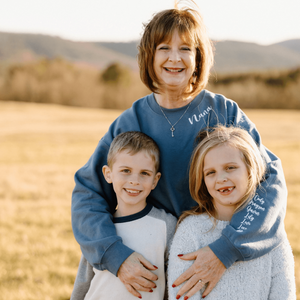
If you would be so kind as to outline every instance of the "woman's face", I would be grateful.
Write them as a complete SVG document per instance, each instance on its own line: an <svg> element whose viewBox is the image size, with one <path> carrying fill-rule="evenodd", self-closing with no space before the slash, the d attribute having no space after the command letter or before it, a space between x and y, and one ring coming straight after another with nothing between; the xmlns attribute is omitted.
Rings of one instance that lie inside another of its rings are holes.
<svg viewBox="0 0 300 300"><path fill-rule="evenodd" d="M195 47L188 43L183 41L180 37L178 31L174 31L174 32L170 41L165 41L158 45L155 52L154 61L154 70L157 77L161 85L160 87L163 92L170 90L176 90L180 91L185 90L189 83L191 77L195 70L196 55L196 51Z"/></svg>

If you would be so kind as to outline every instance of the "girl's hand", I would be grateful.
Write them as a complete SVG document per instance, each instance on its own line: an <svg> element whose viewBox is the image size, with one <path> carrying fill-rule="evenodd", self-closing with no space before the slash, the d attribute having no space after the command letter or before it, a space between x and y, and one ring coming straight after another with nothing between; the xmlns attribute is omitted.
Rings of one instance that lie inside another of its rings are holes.
<svg viewBox="0 0 300 300"><path fill-rule="evenodd" d="M177 278L173 284L173 286L178 286L184 282L186 283L182 286L177 294L177 299L178 299L185 294L185 300L186 300L196 293L198 291L203 288L206 283L208 284L205 290L202 295L202 298L206 297L212 290L218 282L221 277L226 269L222 262L218 258L208 246L207 246L194 252L185 255L179 254L179 258L186 260L195 260L192 266L184 272L181 276Z"/></svg>
<svg viewBox="0 0 300 300"><path fill-rule="evenodd" d="M118 271L117 276L123 283L128 291L133 295L139 298L142 298L138 291L152 292L152 289L156 287L156 284L152 281L155 281L159 278L155 274L148 270L156 270L157 268L144 258L141 254L134 252L126 259L120 267Z"/></svg>

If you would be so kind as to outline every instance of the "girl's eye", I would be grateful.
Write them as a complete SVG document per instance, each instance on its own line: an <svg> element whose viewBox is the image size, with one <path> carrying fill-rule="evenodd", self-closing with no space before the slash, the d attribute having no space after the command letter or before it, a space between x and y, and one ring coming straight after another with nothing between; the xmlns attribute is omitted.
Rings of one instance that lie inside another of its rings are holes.
<svg viewBox="0 0 300 300"><path fill-rule="evenodd" d="M207 176L211 175L215 173L214 171L209 171L211 172L207 172L206 175Z"/></svg>
<svg viewBox="0 0 300 300"><path fill-rule="evenodd" d="M182 50L185 51L190 51L192 50L188 47L182 47Z"/></svg>
<svg viewBox="0 0 300 300"><path fill-rule="evenodd" d="M227 170L233 170L237 168L233 166L229 166L228 165Z"/></svg>

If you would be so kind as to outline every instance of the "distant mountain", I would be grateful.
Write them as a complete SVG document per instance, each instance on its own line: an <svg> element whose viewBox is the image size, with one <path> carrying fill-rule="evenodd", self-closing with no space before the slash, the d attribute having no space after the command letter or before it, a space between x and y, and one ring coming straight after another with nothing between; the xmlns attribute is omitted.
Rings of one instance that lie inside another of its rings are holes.
<svg viewBox="0 0 300 300"><path fill-rule="evenodd" d="M105 68L109 63L117 61L134 69L138 68L136 60L130 56L124 54L101 46L96 43L84 42L76 42L59 38L59 37L35 34L28 34L8 33L0 32L0 61L8 63L30 61L43 57L50 58L61 57L75 63L94 66L97 68Z"/></svg>
<svg viewBox="0 0 300 300"><path fill-rule="evenodd" d="M87 65L102 69L111 63L116 61L126 65L135 70L138 69L136 57L138 41L125 43L111 42L78 42L67 40L57 37L33 34L21 34L0 32L0 61L7 63L30 61L43 57L53 58L56 57L62 57L74 63ZM224 73L229 73L292 68L300 66L300 39L294 39L266 46L253 43L249 43L234 41L223 41L215 42L215 62L214 71Z"/></svg>

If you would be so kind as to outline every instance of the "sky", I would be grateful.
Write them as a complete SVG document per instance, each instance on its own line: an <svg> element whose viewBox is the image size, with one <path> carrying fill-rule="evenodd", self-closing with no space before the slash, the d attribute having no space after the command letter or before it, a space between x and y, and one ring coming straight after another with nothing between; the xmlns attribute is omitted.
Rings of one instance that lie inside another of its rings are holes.
<svg viewBox="0 0 300 300"><path fill-rule="evenodd" d="M76 41L103 41L126 42L140 39L143 29L143 23L147 23L153 15L161 10L173 8L175 0L51 0L2 0L0 15L0 32L37 33L55 36ZM195 0L199 7L204 19L210 38L214 40L232 40L256 43L266 45L290 39L300 39L300 0Z"/></svg>

